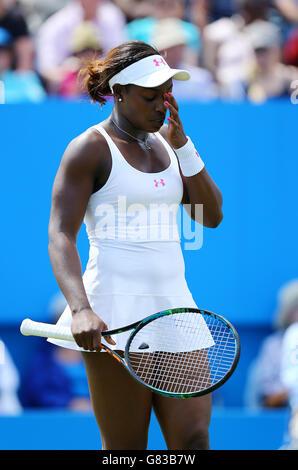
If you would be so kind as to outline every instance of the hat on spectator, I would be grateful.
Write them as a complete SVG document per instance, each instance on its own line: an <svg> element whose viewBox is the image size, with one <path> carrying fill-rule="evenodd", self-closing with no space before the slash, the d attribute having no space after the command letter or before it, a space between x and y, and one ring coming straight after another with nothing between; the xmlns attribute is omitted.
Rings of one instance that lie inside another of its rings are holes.
<svg viewBox="0 0 298 470"><path fill-rule="evenodd" d="M281 45L281 37L280 30L277 26L270 22L261 20L257 20L244 28L244 32L251 43L252 46L255 50L260 49L269 49Z"/></svg>
<svg viewBox="0 0 298 470"><path fill-rule="evenodd" d="M175 46L187 44L187 37L185 32L182 26L182 22L177 18L167 18L162 20L158 21L155 27L151 38L151 42L154 47L159 50L163 50Z"/></svg>
<svg viewBox="0 0 298 470"><path fill-rule="evenodd" d="M101 39L97 30L93 24L89 21L85 21L78 26L73 32L71 36L70 47L72 53L78 53L82 52L86 50L93 50L98 51L102 49L101 43Z"/></svg>
<svg viewBox="0 0 298 470"><path fill-rule="evenodd" d="M12 43L13 42L12 37L9 32L5 29L1 27L0 28L0 47L10 47Z"/></svg>

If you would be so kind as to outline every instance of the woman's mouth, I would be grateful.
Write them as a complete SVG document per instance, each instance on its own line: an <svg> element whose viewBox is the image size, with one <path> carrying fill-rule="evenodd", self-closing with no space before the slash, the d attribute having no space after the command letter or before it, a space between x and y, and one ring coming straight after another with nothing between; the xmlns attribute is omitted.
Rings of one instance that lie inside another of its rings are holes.
<svg viewBox="0 0 298 470"><path fill-rule="evenodd" d="M157 125L161 125L160 126L164 123L165 117L161 118L158 118L151 121Z"/></svg>

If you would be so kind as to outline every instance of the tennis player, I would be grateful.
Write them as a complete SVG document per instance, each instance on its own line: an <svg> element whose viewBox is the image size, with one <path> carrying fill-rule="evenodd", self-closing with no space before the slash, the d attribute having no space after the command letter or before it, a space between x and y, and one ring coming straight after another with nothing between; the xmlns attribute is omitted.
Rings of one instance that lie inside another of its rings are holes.
<svg viewBox="0 0 298 470"><path fill-rule="evenodd" d="M107 96L113 96L114 105L110 116L105 121L93 126L71 141L64 154L54 182L49 230L49 252L54 273L68 305L57 323L70 326L75 342L49 340L56 344L81 350L85 362L93 409L100 430L103 450L146 449L149 424L152 406L158 419L168 449L209 449L209 428L211 413L211 395L183 400L157 395L136 382L109 354L99 351L101 340L117 351L123 351L126 340L125 336L101 338L101 331L127 325L159 311L176 307L197 307L186 283L184 262L181 249L176 217L168 218L168 222L161 222L171 235L167 238L158 236L160 227L153 207L163 204L177 208L181 202L189 204L191 217L195 217L195 204L203 204L203 220L197 221L208 227L217 227L222 219L222 199L220 191L209 175L192 141L185 133L180 117L177 103L172 93L172 80L189 80L189 73L184 70L171 69L157 50L143 42L129 41L111 50L103 61L91 61L85 69L87 89L93 101L104 105ZM89 261L83 275L75 240L84 219L90 243ZM169 110L168 126L163 123Z"/></svg>

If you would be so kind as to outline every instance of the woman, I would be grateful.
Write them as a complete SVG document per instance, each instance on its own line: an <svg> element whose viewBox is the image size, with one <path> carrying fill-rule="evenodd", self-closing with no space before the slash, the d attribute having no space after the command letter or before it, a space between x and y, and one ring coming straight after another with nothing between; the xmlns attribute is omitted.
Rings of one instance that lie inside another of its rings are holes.
<svg viewBox="0 0 298 470"><path fill-rule="evenodd" d="M152 202L178 206L182 201L188 204L194 217L196 204L204 204L204 225L215 228L222 219L220 192L208 174L190 139L186 137L179 117L177 104L172 94L172 78L186 80L189 76L188 72L171 69L153 47L138 41L131 41L112 49L104 61L90 62L86 70L86 85L92 100L104 104L106 95L114 95L113 111L108 119L89 129L71 142L65 152L54 183L49 230L49 252L55 276L68 302L68 306L59 320L59 324L70 325L76 342L73 347L81 350L84 358L94 412L101 433L103 450L145 449L152 406L160 424L168 449L209 449L208 427L210 421L211 395L199 398L180 400L159 396L141 386L108 354L99 352L102 330L120 327L159 311L177 306L196 307L184 277L184 264L180 246L175 217L162 227L173 229L173 237L159 239L156 230L151 231L155 236L146 238L147 229L159 229L157 223L134 224L134 212L128 209L138 203L143 217L149 214ZM83 278L75 240L84 217L90 244L90 256ZM126 342L117 335L116 342L111 338L106 339L109 345L120 352ZM167 109L170 113L169 125L163 125ZM57 345L69 347L69 342L54 341ZM123 211L123 200L129 208Z"/></svg>

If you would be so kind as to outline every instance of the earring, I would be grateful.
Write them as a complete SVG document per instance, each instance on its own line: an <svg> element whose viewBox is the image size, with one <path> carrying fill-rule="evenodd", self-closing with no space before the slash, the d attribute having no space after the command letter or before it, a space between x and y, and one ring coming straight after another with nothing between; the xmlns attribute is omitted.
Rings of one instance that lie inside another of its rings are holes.
<svg viewBox="0 0 298 470"><path fill-rule="evenodd" d="M122 98L119 98L118 101L121 102L122 102Z"/></svg>

